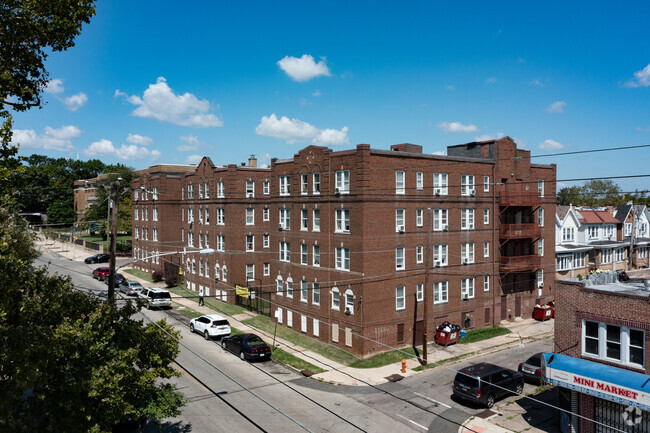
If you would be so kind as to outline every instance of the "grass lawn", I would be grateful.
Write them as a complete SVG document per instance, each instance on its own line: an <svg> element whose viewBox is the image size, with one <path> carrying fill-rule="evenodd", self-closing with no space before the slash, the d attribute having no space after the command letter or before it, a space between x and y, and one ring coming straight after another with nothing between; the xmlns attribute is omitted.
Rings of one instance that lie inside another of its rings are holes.
<svg viewBox="0 0 650 433"><path fill-rule="evenodd" d="M230 316L239 314L244 312L247 310L242 307L228 304L222 301L212 298L204 297L205 306L206 306L217 311L218 312ZM198 304L198 293L187 290L184 285L179 285L172 288L166 288L171 292L179 296L192 299Z"/></svg>
<svg viewBox="0 0 650 433"><path fill-rule="evenodd" d="M286 326L278 325L277 330L277 336L304 348L320 354L332 360L345 365L351 365L360 359L355 356L337 347L316 340L289 329ZM255 317L242 321L250 326L264 331L269 333L273 333L275 328L275 323L267 316L259 315Z"/></svg>
<svg viewBox="0 0 650 433"><path fill-rule="evenodd" d="M77 238L96 243L105 245L103 246L106 251L109 247L109 241L105 239L98 235L92 236L88 234L77 234ZM117 235L117 241L133 240L131 235Z"/></svg>
<svg viewBox="0 0 650 433"><path fill-rule="evenodd" d="M129 274L144 280L150 283L153 283L152 277L149 273L135 269L128 269L121 272Z"/></svg>
<svg viewBox="0 0 650 433"><path fill-rule="evenodd" d="M491 328L484 328L472 330L468 331L465 338L458 339L458 344L465 344L484 340L512 333L509 329L502 327L493 327Z"/></svg>
<svg viewBox="0 0 650 433"><path fill-rule="evenodd" d="M399 362L403 359L409 359L415 356L415 353L412 347L401 349L377 354L371 357L364 359L359 359L353 362L350 366L356 368L375 368Z"/></svg>
<svg viewBox="0 0 650 433"><path fill-rule="evenodd" d="M276 361L290 366L300 371L305 370L309 370L314 373L320 373L326 371L321 368L314 365L283 350L279 348L274 348L272 354L272 358Z"/></svg>

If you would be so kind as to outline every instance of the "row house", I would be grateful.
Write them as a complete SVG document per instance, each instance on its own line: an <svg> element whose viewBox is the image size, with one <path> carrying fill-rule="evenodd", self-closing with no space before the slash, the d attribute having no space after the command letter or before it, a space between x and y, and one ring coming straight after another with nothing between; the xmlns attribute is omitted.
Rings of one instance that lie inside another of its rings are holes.
<svg viewBox="0 0 650 433"><path fill-rule="evenodd" d="M363 356L393 347L421 343L424 301L428 301L428 335L445 319L468 328L490 326L520 317L530 317L535 304L553 299L554 244L543 239L553 239L555 207L555 165L530 164L530 151L518 149L509 137L448 147L447 156L423 154L421 146L410 144L393 145L390 150L372 149L364 143L354 149L339 151L311 145L287 159L272 159L270 167L258 167L253 157L247 164L216 166L206 156L177 186L176 214L164 219L188 253L166 259L165 263L184 269L186 287L229 303L238 302L235 286L248 287L282 325ZM210 257L188 252L206 248L216 250ZM134 198L134 209L140 205Z"/></svg>
<svg viewBox="0 0 650 433"><path fill-rule="evenodd" d="M632 249L631 256L629 263L631 269L645 268L649 266L648 251L650 244L650 235L649 230L650 212L646 205L637 205L628 204L618 206L615 211L615 215L621 226L622 237Z"/></svg>

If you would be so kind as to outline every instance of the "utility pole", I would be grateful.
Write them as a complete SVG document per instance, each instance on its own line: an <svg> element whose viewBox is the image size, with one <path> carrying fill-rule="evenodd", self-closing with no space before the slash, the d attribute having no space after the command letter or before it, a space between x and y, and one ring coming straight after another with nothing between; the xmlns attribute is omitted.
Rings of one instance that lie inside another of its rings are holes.
<svg viewBox="0 0 650 433"><path fill-rule="evenodd" d="M431 241L433 226L433 209L428 208L429 223L427 233L427 242L425 254L425 261L426 265L425 274L425 279L423 291L423 304L424 302L423 311L423 360L422 365L427 365L427 346L428 340L427 336L428 320L428 303L429 284L431 264L431 250L432 248Z"/></svg>
<svg viewBox="0 0 650 433"><path fill-rule="evenodd" d="M634 243L636 227L637 219L637 214L634 203L631 205L632 221L632 228L630 238L630 243L628 259L628 270L633 269L634 264Z"/></svg>
<svg viewBox="0 0 650 433"><path fill-rule="evenodd" d="M118 223L118 203L119 197L120 181L116 180L113 185L114 204L112 208L112 221L110 235L110 252L108 294L108 298L109 302L114 302L115 286L115 272L116 250L117 225Z"/></svg>

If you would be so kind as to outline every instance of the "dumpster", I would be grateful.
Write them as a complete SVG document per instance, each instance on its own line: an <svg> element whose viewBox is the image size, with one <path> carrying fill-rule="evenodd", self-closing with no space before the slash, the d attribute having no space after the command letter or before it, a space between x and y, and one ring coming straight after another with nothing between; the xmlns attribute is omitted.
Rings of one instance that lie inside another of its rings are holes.
<svg viewBox="0 0 650 433"><path fill-rule="evenodd" d="M539 305L539 304L534 307L533 317L534 319L543 321L551 319L553 316L554 310L551 306L547 305Z"/></svg>
<svg viewBox="0 0 650 433"><path fill-rule="evenodd" d="M460 327L457 325L453 325L448 322L444 322L436 328L436 343L440 345L444 345L445 347L451 344L457 343L460 335Z"/></svg>
<svg viewBox="0 0 650 433"><path fill-rule="evenodd" d="M555 312L554 301L549 301L547 305L551 308L551 317L554 318Z"/></svg>

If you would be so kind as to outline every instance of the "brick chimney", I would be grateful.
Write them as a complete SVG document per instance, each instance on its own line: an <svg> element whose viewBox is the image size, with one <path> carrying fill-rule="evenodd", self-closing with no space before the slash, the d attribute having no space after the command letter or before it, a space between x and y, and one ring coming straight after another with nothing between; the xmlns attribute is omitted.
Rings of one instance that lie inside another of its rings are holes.
<svg viewBox="0 0 650 433"><path fill-rule="evenodd" d="M248 160L248 166L251 167L257 167L257 160L255 156L256 155L250 155L249 159Z"/></svg>

